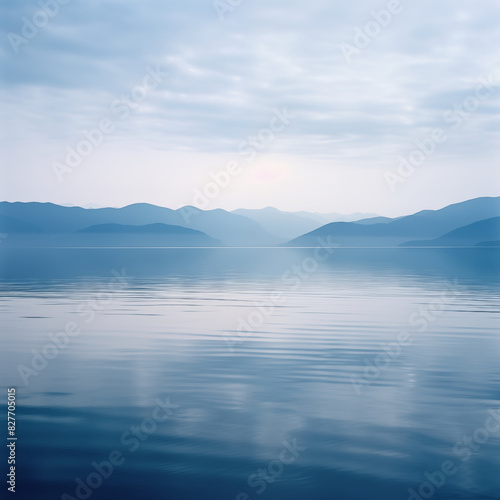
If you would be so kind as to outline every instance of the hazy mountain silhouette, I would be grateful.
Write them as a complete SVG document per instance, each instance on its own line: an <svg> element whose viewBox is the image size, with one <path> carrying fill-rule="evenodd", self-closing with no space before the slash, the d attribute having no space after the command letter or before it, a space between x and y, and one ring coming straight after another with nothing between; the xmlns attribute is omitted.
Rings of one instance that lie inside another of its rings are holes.
<svg viewBox="0 0 500 500"><path fill-rule="evenodd" d="M50 203L16 203L0 202L0 223L6 227L2 232L11 233L33 233L38 232L58 234L64 234L73 233L88 227L101 224L140 225L146 225L158 223L184 227L202 232L226 245L246 246L273 245L283 240L269 234L254 221L242 216L221 210L202 211L193 207L185 207L178 210L173 210L148 204L135 204L120 208L85 209L80 207L64 207ZM18 231L9 231L8 227L17 227Z"/></svg>
<svg viewBox="0 0 500 500"><path fill-rule="evenodd" d="M232 213L244 216L255 221L269 233L288 240L312 231L328 223L338 221L356 221L368 217L378 217L374 214L367 214L359 213L346 215L337 213L325 214L315 213L303 211L299 212L287 212L281 211L273 207L269 207L262 209L242 209L234 210Z"/></svg>
<svg viewBox="0 0 500 500"><path fill-rule="evenodd" d="M142 226L128 225L110 224L93 225L70 235L69 240L85 245L100 246L212 246L221 246L220 242L199 231L194 230L178 226L168 225L160 223L146 225Z"/></svg>
<svg viewBox="0 0 500 500"><path fill-rule="evenodd" d="M326 224L334 222L356 222L363 219L368 219L373 218L379 216L377 214L365 213L361 213L343 214L334 212L332 213L322 213L302 211L296 212L289 212L295 215L312 219L316 222L320 223L320 227Z"/></svg>
<svg viewBox="0 0 500 500"><path fill-rule="evenodd" d="M228 245L241 246L272 246L287 240L265 231L257 222L241 215L225 211L221 209L217 209L205 211L192 207L185 207L176 211L183 216L183 221L188 221L190 227L204 232L210 236L223 242ZM187 225L181 222L180 225Z"/></svg>
<svg viewBox="0 0 500 500"><path fill-rule="evenodd" d="M378 217L373 217L365 219L354 221L358 224L363 224L368 225L382 223L386 223L394 221L400 218L400 217L396 218L392 218L386 217L376 216Z"/></svg>
<svg viewBox="0 0 500 500"><path fill-rule="evenodd" d="M72 233L40 232L27 232L9 233L4 241L5 246L29 247L33 246L40 247L176 247L183 246L190 247L223 246L222 243L198 231L182 227L163 224L159 223L141 226L112 224L94 225Z"/></svg>
<svg viewBox="0 0 500 500"><path fill-rule="evenodd" d="M317 220L323 220L327 223L336 222L356 222L360 220L364 220L373 218L378 216L377 214L369 213L361 213L343 214L334 212L324 214L318 213L310 214L319 218Z"/></svg>
<svg viewBox="0 0 500 500"><path fill-rule="evenodd" d="M435 239L429 240L424 240L410 241L402 244L402 246L474 246L478 245L485 246L493 246L494 240L500 239L500 217L495 217L482 220L454 230Z"/></svg>
<svg viewBox="0 0 500 500"><path fill-rule="evenodd" d="M458 228L488 218L500 216L500 197L494 198L479 198L451 205L439 210L425 210L409 216L399 218L389 222L372 224L354 223L331 223L287 243L286 246L316 246L318 238L324 238L329 237L331 241L340 246L396 246L408 241L418 239L434 239Z"/></svg>
<svg viewBox="0 0 500 500"><path fill-rule="evenodd" d="M284 212L272 207L254 210L250 209L237 209L231 213L244 216L255 221L268 232L286 240L291 239L318 228L323 224L308 215L298 215L294 213Z"/></svg>
<svg viewBox="0 0 500 500"><path fill-rule="evenodd" d="M79 233L88 234L162 234L195 235L201 236L205 234L203 233L179 226L175 226L158 223L141 226L131 225L124 225L114 224L102 224L88 227L77 232Z"/></svg>
<svg viewBox="0 0 500 500"><path fill-rule="evenodd" d="M190 206L175 210L148 204L136 204L121 208L108 208L86 209L78 207L64 207L49 203L0 203L0 233L9 235L3 240L5 244L33 246L42 245L65 246L78 244L85 245L128 246L140 245L157 246L210 246L217 245L240 246L269 246L283 243L285 234L307 233L285 244L291 246L316 246L318 237L328 237L333 245L360 247L367 246L398 246L404 243L419 241L418 245L428 244L439 245L446 243L428 242L443 237L452 245L454 241L471 241L475 244L492 245L498 240L498 234L480 225L467 231L478 230L477 234L447 234L459 228L484 220L500 216L500 198L479 198L452 205L439 210L424 210L413 215L392 219L377 217L351 222L333 222L310 231L318 222L313 217L325 217L321 214L310 214L306 217L307 212L286 213L270 207L262 210L238 210L233 213L220 209L205 211Z"/></svg>

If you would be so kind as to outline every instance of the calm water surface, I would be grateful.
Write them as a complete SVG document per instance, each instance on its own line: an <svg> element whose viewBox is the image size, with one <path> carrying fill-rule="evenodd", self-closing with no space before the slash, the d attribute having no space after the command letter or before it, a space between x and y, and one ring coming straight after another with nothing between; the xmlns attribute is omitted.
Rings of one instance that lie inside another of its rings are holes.
<svg viewBox="0 0 500 500"><path fill-rule="evenodd" d="M500 416L500 412L499 251L486 248L442 250L420 249L336 250L325 262L316 261L311 250L275 249L3 250L0 256L1 365L2 392L17 387L17 498L42 500L63 498L122 499L195 499L406 500L412 487L418 498L500 499ZM77 477L84 481L115 451L123 458L110 475L106 469L90 477L91 489L78 488ZM444 463L450 475L440 474ZM54 338L64 347L53 348ZM158 401L168 408L161 413Z"/></svg>

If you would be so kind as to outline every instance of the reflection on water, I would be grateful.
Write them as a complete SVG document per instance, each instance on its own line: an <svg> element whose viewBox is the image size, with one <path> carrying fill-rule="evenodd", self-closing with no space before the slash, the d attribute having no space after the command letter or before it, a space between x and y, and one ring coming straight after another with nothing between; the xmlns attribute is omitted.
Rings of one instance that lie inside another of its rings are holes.
<svg viewBox="0 0 500 500"><path fill-rule="evenodd" d="M499 270L497 249L435 249L336 250L325 262L314 261L312 250L271 249L267 250L221 249L199 250L132 249L88 250L2 250L1 257L0 307L2 322L0 375L6 386L18 387L18 498L58 499L65 493L78 499L75 478L85 478L116 449L124 459L91 495L90 499L138 499L142 498L209 499L408 499L408 488L438 498L500 499L500 430L483 433L491 411L500 408ZM435 485L421 485L449 459L457 467L449 476L432 475ZM154 413L160 401L169 411ZM455 443L472 435L469 445ZM58 340L59 350L46 347Z"/></svg>

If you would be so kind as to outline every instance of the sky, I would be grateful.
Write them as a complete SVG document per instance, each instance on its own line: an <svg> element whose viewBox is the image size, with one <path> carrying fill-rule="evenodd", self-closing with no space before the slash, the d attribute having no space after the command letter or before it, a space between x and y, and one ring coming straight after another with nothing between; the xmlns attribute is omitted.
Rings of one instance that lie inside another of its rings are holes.
<svg viewBox="0 0 500 500"><path fill-rule="evenodd" d="M123 206L140 201L175 208L191 204L203 209L261 208L271 206L287 211L364 212L395 216L443 206L475 197L500 195L499 145L500 119L500 5L498 1L330 0L143 0L139 2L102 0L27 0L22 2L4 1L0 7L1 162L0 199L8 201L39 201L82 206Z"/></svg>

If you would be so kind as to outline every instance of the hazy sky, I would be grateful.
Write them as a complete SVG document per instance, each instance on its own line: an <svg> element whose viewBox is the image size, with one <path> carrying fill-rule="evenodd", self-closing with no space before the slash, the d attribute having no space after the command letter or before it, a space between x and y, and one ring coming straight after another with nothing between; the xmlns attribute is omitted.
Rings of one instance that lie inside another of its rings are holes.
<svg viewBox="0 0 500 500"><path fill-rule="evenodd" d="M500 195L499 146L500 118L500 3L496 0L467 1L455 0L376 0L219 0L215 8L213 0L84 0L8 1L1 3L2 28L0 58L2 94L0 199L11 201L50 201L61 204L117 206L143 201L173 208L195 204L201 208L258 208L271 205L281 209L347 213L358 211L397 215L425 208L437 208L473 197ZM214 185L209 174L216 174L222 187ZM400 168L401 158L412 163Z"/></svg>

